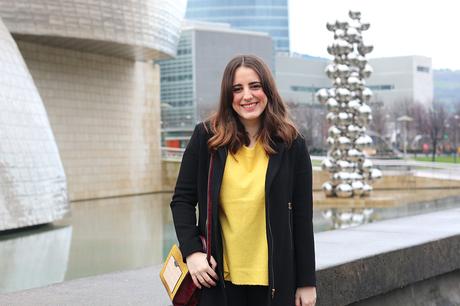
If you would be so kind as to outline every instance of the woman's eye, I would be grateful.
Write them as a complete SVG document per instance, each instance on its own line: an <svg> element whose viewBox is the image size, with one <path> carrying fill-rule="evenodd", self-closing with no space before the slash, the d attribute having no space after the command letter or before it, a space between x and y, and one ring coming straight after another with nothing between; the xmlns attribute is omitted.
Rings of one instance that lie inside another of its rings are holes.
<svg viewBox="0 0 460 306"><path fill-rule="evenodd" d="M252 84L250 88L253 89L258 89L262 88L261 84L254 84L253 86Z"/></svg>
<svg viewBox="0 0 460 306"><path fill-rule="evenodd" d="M232 92L237 93L242 91L242 88L240 87L234 87L233 89L232 87Z"/></svg>

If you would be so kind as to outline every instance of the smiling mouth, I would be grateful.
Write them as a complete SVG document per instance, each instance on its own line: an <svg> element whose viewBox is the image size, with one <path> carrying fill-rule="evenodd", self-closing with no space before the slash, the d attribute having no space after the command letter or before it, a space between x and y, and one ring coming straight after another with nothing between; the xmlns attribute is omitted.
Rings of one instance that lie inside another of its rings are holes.
<svg viewBox="0 0 460 306"><path fill-rule="evenodd" d="M246 109L250 109L256 106L256 104L260 103L258 102L252 102L254 103L242 104L241 105L242 107Z"/></svg>

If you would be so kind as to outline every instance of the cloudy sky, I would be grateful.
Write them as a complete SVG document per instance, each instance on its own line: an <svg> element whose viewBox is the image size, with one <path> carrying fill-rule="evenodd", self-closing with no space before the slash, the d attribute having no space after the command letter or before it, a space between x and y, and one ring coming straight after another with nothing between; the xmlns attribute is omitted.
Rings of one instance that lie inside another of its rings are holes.
<svg viewBox="0 0 460 306"><path fill-rule="evenodd" d="M460 0L438 0L434 1L426 0L411 1L405 0L387 0L383 1L361 0L289 0L291 51L330 58L326 50L327 45L333 41L333 34L326 29L326 22L338 19L348 20L348 11L352 9L362 11L362 20L371 23L370 29L363 34L364 43L374 45L374 50L368 57L380 57L414 55L420 55L431 57L433 68L437 69L446 68L460 70L460 19L458 15L460 11Z"/></svg>

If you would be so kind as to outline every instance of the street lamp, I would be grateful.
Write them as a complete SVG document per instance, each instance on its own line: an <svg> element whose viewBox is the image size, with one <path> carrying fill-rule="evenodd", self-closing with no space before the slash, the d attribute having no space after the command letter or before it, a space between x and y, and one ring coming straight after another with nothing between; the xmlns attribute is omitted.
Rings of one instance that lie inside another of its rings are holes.
<svg viewBox="0 0 460 306"><path fill-rule="evenodd" d="M460 117L457 113L455 116L454 114L454 147L455 151L454 158L454 163L457 163L457 156L458 152L457 141L457 129L459 126L458 121L460 118Z"/></svg>
<svg viewBox="0 0 460 306"><path fill-rule="evenodd" d="M404 128L404 142L403 146L404 150L404 159L406 159L407 151L407 123L413 121L413 118L405 115L406 116L402 116L396 119L398 120L396 121L403 122Z"/></svg>

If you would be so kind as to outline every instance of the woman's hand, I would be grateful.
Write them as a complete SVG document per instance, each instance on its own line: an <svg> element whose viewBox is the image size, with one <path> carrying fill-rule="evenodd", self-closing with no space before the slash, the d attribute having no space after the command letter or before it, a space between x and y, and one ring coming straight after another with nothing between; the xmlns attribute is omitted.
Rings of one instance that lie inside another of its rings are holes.
<svg viewBox="0 0 460 306"><path fill-rule="evenodd" d="M297 288L295 296L295 306L314 306L316 302L316 287L299 287L301 288Z"/></svg>
<svg viewBox="0 0 460 306"><path fill-rule="evenodd" d="M206 253L200 252L195 252L186 257L186 263L194 283L200 290L204 286L208 288L216 285L216 281L218 277L215 271L217 264L213 257L210 258L211 264L210 267L208 263L206 257Z"/></svg>

